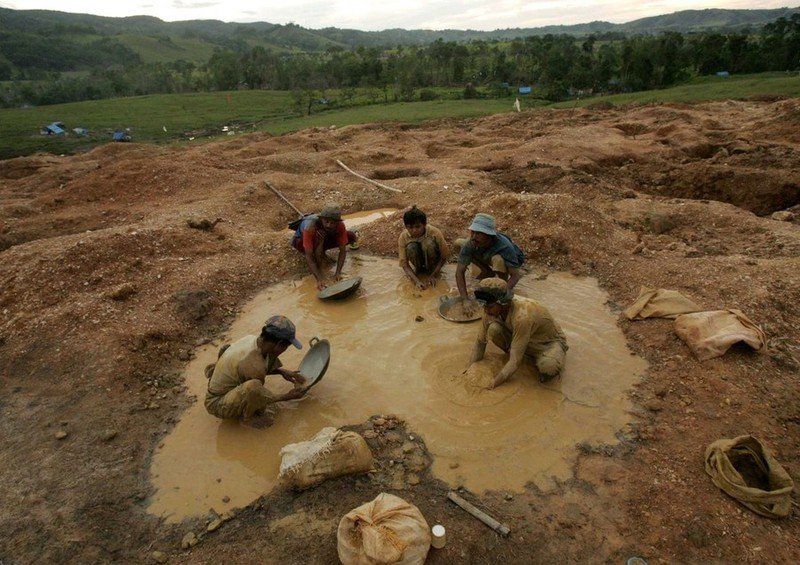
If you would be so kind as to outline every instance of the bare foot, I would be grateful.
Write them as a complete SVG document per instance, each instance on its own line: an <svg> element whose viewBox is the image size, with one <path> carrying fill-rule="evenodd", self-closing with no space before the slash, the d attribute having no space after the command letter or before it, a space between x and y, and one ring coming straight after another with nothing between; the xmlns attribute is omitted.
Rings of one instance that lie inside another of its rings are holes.
<svg viewBox="0 0 800 565"><path fill-rule="evenodd" d="M274 421L273 415L269 414L262 414L260 415L252 416L252 417L243 419L242 424L248 427L259 429L263 429L268 427L272 425Z"/></svg>

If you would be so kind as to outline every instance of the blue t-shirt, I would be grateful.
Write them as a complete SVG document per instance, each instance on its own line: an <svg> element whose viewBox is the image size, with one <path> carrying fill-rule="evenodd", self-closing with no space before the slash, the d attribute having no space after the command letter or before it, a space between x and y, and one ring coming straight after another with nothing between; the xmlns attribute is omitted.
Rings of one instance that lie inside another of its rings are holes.
<svg viewBox="0 0 800 565"><path fill-rule="evenodd" d="M510 238L501 232L497 232L496 240L494 244L487 248L481 248L476 246L471 240L461 248L458 259L458 264L463 265L467 265L474 261L486 264L491 263L491 258L495 255L499 255L505 260L507 267L517 268L521 267L524 261L525 257L522 251Z"/></svg>

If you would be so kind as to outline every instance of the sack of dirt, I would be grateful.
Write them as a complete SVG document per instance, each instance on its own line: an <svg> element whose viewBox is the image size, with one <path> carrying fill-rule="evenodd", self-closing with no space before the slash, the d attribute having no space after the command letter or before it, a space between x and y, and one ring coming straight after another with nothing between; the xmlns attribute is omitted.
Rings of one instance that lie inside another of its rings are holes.
<svg viewBox="0 0 800 565"><path fill-rule="evenodd" d="M715 484L727 494L758 514L772 518L780 518L788 516L791 510L791 497L794 487L792 478L758 439L748 435L743 435L730 440L726 439L716 441L709 445L705 454L705 470Z"/></svg>
<svg viewBox="0 0 800 565"><path fill-rule="evenodd" d="M734 344L741 342L761 353L767 352L767 339L763 330L745 315L742 311L735 309L700 312L681 315L675 321L675 330L677 334L688 346L698 359L702 361L721 356Z"/></svg>
<svg viewBox="0 0 800 565"><path fill-rule="evenodd" d="M351 511L342 518L338 527L337 536L339 560L345 565L378 565L387 564L410 565L420 565L424 563L430 546L431 539L430 530L424 517L417 507L396 496L386 493L380 493L374 500Z"/></svg>
<svg viewBox="0 0 800 565"><path fill-rule="evenodd" d="M279 478L283 484L296 489L304 489L318 484L328 479L348 474L365 473L371 470L373 465L373 456L364 438L354 432L343 431L332 427L323 429L309 441L286 445L280 450L281 460Z"/></svg>
<svg viewBox="0 0 800 565"><path fill-rule="evenodd" d="M679 315L701 311L700 307L692 301L677 291L645 287L641 287L639 295L632 305L624 310L624 315L630 320L640 320L653 317L675 318Z"/></svg>

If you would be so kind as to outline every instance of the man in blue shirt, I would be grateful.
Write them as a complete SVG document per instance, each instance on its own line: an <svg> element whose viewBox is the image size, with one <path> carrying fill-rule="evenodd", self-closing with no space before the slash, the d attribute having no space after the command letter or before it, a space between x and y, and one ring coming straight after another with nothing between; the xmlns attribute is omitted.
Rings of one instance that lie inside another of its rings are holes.
<svg viewBox="0 0 800 565"><path fill-rule="evenodd" d="M498 277L506 281L508 289L512 289L522 276L520 269L524 261L524 254L518 246L506 235L496 230L495 220L490 214L478 213L469 228L470 232L470 239L457 241L461 246L456 274L456 281L461 298L466 299L467 293L465 275L468 265L473 264L476 278L481 279L492 277Z"/></svg>

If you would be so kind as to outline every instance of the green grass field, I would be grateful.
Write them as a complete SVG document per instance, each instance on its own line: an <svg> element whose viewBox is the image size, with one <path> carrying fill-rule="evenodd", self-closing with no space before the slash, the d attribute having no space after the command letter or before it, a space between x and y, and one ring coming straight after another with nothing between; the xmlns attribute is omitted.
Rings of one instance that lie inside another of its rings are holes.
<svg viewBox="0 0 800 565"><path fill-rule="evenodd" d="M762 95L795 97L800 96L800 74L772 73L723 77L710 76L698 77L685 84L666 89L613 95L556 103L551 106L557 108L580 107L603 101L611 102L616 105L668 102L688 103L712 100L735 99L745 99Z"/></svg>
<svg viewBox="0 0 800 565"><path fill-rule="evenodd" d="M222 126L241 126L242 131L267 131L276 135L315 126L330 127L383 121L414 122L439 118L468 118L511 111L514 98L465 100L447 98L458 96L460 89L437 89L441 99L422 102L394 102L386 104L382 92L358 90L347 101L352 107L326 109L316 103L311 116L298 116L291 93L283 91L242 91L144 96L18 109L0 109L0 159L42 151L60 154L84 150L96 145L110 142L113 131L129 128L133 141L162 143L204 139L223 134ZM800 96L800 76L772 73L767 74L726 77L702 77L674 88L575 100L553 104L532 97L520 97L523 110L534 111L538 107L578 107L605 101L618 105L635 103L692 102L733 98L740 99L761 96ZM54 121L64 122L68 129L84 127L92 131L88 137L40 136L39 128ZM343 103L343 92L327 90L326 97Z"/></svg>

